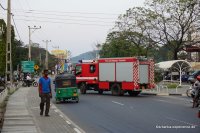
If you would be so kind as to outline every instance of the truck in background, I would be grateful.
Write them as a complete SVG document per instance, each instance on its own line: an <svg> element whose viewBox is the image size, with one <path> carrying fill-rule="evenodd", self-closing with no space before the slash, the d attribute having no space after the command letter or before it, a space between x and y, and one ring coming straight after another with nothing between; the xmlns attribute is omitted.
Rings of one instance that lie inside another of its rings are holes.
<svg viewBox="0 0 200 133"><path fill-rule="evenodd" d="M81 63L76 65L75 69L76 81L81 93L85 94L87 90L91 90L98 91L99 94L101 94L105 91L111 91L112 95L118 95L120 96L125 94L123 93L127 93L131 96L136 96L144 89L150 89L154 88L154 64L153 60L139 60L138 58L132 57L125 57L123 58L103 58L96 60L82 60Z"/></svg>

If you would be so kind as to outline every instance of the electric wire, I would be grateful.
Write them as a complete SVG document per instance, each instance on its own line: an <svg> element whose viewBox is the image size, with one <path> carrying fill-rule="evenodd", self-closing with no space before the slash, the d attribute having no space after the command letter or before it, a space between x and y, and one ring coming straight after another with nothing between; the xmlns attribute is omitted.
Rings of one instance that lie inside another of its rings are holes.
<svg viewBox="0 0 200 133"><path fill-rule="evenodd" d="M82 25L95 26L111 26L113 25L109 25L95 24L88 24L84 23L86 24L80 23L76 23L78 22L72 23L66 23L68 22L64 23L66 22L55 21L51 21L39 20L35 20L31 19L33 20L29 19L14 19L16 20L20 20L32 22L31 21L39 22L43 22L54 23L67 24L73 24Z"/></svg>
<svg viewBox="0 0 200 133"><path fill-rule="evenodd" d="M7 10L7 9L3 7L1 3L0 4L0 5L3 10Z"/></svg>
<svg viewBox="0 0 200 133"><path fill-rule="evenodd" d="M62 18L50 17L36 16L20 15L14 15L16 16L20 16L28 18L32 17L33 18L37 18L41 19L39 18L43 19L47 19L60 20L66 20L79 21L91 22L95 22L108 23L113 23L115 22L111 22L99 21L101 20L97 21L88 20L80 19L66 19Z"/></svg>
<svg viewBox="0 0 200 133"><path fill-rule="evenodd" d="M87 16L76 16L64 14L60 14L50 13L43 13L39 12L41 13L26 11L28 12L24 12L22 13L31 14L37 14L44 15L57 16L62 16L63 17L64 16L68 17L72 17L75 18L73 17L84 18L89 18L102 19L115 19L115 18L101 17Z"/></svg>
<svg viewBox="0 0 200 133"><path fill-rule="evenodd" d="M13 15L11 15L12 17L13 23L15 27L17 33L20 40L22 41L22 40L18 31L18 29L15 22Z"/></svg>
<svg viewBox="0 0 200 133"><path fill-rule="evenodd" d="M74 14L85 14L83 15L88 14L94 14L92 15L96 14L95 15L97 14L102 15L106 15L111 16L120 15L118 14L104 13L97 13L91 12L93 13L89 12L78 12L64 11L60 11L46 10L31 10L33 9L27 10L13 9L14 10L18 12L52 12L57 13L61 14L59 13L65 14L69 14L67 13Z"/></svg>

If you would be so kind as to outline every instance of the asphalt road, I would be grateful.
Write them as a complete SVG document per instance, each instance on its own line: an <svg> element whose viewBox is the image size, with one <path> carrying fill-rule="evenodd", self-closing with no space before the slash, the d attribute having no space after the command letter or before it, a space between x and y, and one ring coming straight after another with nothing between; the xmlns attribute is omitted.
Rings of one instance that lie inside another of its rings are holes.
<svg viewBox="0 0 200 133"><path fill-rule="evenodd" d="M78 103L68 102L70 103L65 103L55 104L59 109L75 123L84 130L88 133L137 133L186 133L200 133L200 120L197 116L198 108L191 108L192 104L190 103L190 99L186 97L176 96L153 96L141 95L137 97L123 96L122 97L116 96L112 96L108 93L100 95L92 91L84 95L80 95L80 102ZM53 99L54 104L56 99Z"/></svg>

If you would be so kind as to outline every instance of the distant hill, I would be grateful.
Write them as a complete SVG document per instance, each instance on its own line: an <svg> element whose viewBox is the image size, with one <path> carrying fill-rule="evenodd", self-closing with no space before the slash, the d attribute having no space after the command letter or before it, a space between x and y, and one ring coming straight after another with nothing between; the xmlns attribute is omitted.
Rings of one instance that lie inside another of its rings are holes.
<svg viewBox="0 0 200 133"><path fill-rule="evenodd" d="M71 58L71 62L74 63L78 63L79 60L91 60L96 58L96 56L97 50L93 51L90 51L79 55Z"/></svg>

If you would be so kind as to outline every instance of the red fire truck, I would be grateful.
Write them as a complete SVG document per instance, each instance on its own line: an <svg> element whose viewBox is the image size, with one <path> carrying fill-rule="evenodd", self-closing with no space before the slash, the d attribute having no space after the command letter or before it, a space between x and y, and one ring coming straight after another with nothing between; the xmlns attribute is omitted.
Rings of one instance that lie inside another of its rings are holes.
<svg viewBox="0 0 200 133"><path fill-rule="evenodd" d="M126 57L124 58L103 58L96 60L82 60L80 64L77 64L75 70L76 80L77 84L80 89L81 93L84 94L86 93L86 90L93 90L98 91L100 95L101 94L105 91L111 91L113 96L114 95L124 95L124 93L128 92L130 96L137 96L142 90L143 89L150 89L154 88L154 62L151 60L145 60L141 61L138 59L134 57Z"/></svg>

